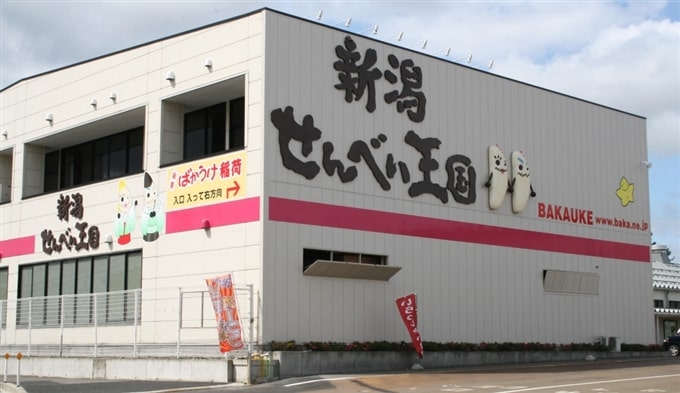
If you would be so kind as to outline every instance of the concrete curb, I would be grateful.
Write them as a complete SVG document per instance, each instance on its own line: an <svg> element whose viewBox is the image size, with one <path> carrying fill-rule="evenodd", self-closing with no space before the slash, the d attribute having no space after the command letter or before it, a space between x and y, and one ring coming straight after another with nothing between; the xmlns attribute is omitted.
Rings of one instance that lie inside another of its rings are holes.
<svg viewBox="0 0 680 393"><path fill-rule="evenodd" d="M27 393L24 389L24 388L20 386L16 386L15 384L9 383L0 383L0 393Z"/></svg>

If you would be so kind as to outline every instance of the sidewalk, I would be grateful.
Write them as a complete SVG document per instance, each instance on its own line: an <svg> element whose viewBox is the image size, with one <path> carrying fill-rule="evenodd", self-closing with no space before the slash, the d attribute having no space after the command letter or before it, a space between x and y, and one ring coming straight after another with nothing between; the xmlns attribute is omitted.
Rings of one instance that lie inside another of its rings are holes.
<svg viewBox="0 0 680 393"><path fill-rule="evenodd" d="M114 380L103 380L31 377L27 376L20 379L20 387L16 386L14 380L8 379L8 383L0 383L0 393L126 393L140 393L189 392L200 389L237 388L246 386L240 383L220 384L208 382L164 381L150 381L130 380L126 381Z"/></svg>

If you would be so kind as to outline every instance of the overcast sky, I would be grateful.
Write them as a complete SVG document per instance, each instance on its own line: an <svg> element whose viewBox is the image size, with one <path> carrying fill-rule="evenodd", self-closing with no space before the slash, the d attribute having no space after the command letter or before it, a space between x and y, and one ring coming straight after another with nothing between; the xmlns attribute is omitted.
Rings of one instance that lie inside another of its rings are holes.
<svg viewBox="0 0 680 393"><path fill-rule="evenodd" d="M443 57L448 47L452 48L449 60L466 63L468 54L472 54L470 65L487 70L488 63L493 60L491 72L635 114L647 118L648 156L653 165L650 169L651 222L653 238L657 243L669 245L676 256L680 256L680 0L666 1L417 1L152 1L29 1L0 0L0 88L4 88L24 78L266 7L313 20L323 11L320 23L345 28L346 18L352 18L349 31ZM403 32L402 41L395 41L399 32ZM423 40L428 40L426 48L421 50ZM377 23L378 35L371 34Z"/></svg>

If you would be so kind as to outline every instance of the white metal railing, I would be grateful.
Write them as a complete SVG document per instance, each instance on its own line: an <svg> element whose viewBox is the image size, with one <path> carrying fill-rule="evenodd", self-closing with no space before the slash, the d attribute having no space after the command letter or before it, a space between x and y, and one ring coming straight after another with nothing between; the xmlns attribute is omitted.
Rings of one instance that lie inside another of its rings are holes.
<svg viewBox="0 0 680 393"><path fill-rule="evenodd" d="M129 357L146 356L177 357L188 356L223 357L219 350L217 328L213 307L207 289L160 288L101 293L39 297L0 301L0 353L22 353L26 356L114 356ZM254 313L254 294L252 285L242 288L235 288L238 305L248 305L239 312L244 341L248 352L230 353L231 356L251 354L256 320Z"/></svg>

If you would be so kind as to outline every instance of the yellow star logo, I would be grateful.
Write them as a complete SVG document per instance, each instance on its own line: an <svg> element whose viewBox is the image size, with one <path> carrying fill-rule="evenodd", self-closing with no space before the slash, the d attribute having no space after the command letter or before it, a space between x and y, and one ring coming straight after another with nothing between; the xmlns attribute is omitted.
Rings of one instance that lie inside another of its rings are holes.
<svg viewBox="0 0 680 393"><path fill-rule="evenodd" d="M622 207L626 207L630 203L634 202L634 198L633 194L634 190L634 184L628 182L628 181L625 177L621 177L620 186L616 191L616 196L620 199Z"/></svg>

